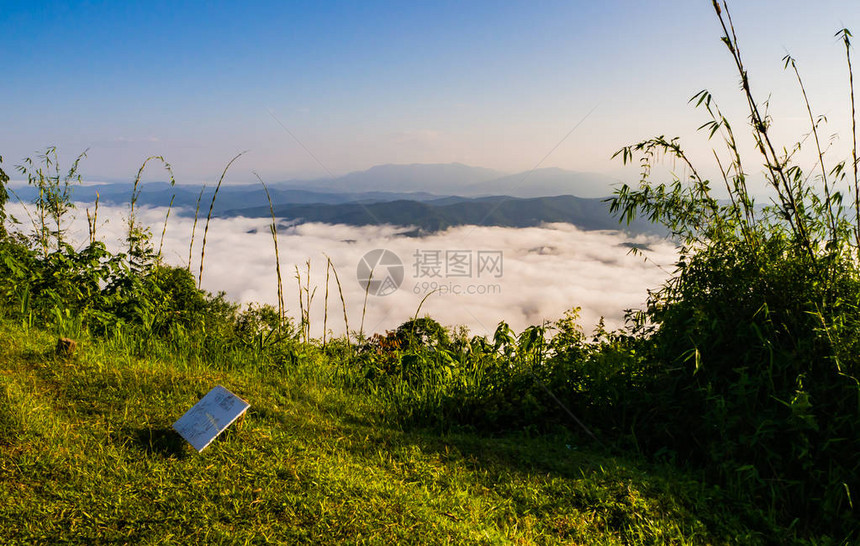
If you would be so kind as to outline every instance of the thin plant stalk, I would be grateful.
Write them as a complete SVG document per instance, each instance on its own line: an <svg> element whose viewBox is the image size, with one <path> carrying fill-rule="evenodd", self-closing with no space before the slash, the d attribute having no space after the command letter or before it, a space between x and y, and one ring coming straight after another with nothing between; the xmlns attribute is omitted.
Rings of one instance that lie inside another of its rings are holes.
<svg viewBox="0 0 860 546"><path fill-rule="evenodd" d="M373 279L374 269L371 269L370 273L365 289L364 299L362 311L362 316L359 333L358 337L359 341L363 340L363 330L365 319L367 303L368 301L369 289Z"/></svg>
<svg viewBox="0 0 860 546"><path fill-rule="evenodd" d="M277 282L278 309L279 323L279 332L285 321L285 312L284 295L280 262L277 223L272 200L267 186L258 173L254 172L254 174L263 186L268 202L272 221L270 227L270 231L273 239Z"/></svg>
<svg viewBox="0 0 860 546"><path fill-rule="evenodd" d="M440 290L441 289L437 288L427 293L420 301L417 307L414 315L412 321L411 335L413 339L414 339L418 316L422 307L424 303L431 295Z"/></svg>
<svg viewBox="0 0 860 546"><path fill-rule="evenodd" d="M300 318L301 334L302 338L305 338L305 314L302 293L301 275L297 265L294 265L295 271L295 277L297 281L298 291L298 297L300 308Z"/></svg>
<svg viewBox="0 0 860 546"><path fill-rule="evenodd" d="M65 178L63 191L57 202L58 207L55 211L56 233L57 247L59 251L62 236L62 232L60 222L64 211L68 208L75 208L71 201L71 197L69 193L69 181L75 178L80 185L82 182L82 178L78 171L80 161L87 156L88 148L74 160L74 161Z"/></svg>
<svg viewBox="0 0 860 546"><path fill-rule="evenodd" d="M48 253L48 240L46 222L46 214L45 209L42 205L37 207L39 219L39 233L38 237L43 251L43 256L47 257ZM45 200L45 190L41 186L39 189L39 203L43 203Z"/></svg>
<svg viewBox="0 0 860 546"><path fill-rule="evenodd" d="M433 294L439 291L441 289L436 288L425 295L420 301L415 313L413 317L413 326L417 319L421 309L426 300Z"/></svg>
<svg viewBox="0 0 860 546"><path fill-rule="evenodd" d="M311 267L311 261L309 258L306 263L307 269L305 293L306 301L305 309L307 330L306 339L307 343L310 339L310 332L311 324L310 317L312 301L316 291L316 286L312 292L310 289Z"/></svg>
<svg viewBox="0 0 860 546"><path fill-rule="evenodd" d="M846 28L844 28L836 34L842 37L845 46L847 63L849 76L849 83L851 110L852 152L852 161L854 180L854 197L855 219L854 229L858 255L860 255L860 177L858 177L858 165L857 142L855 96L853 78L853 71L850 53L850 42L851 32Z"/></svg>
<svg viewBox="0 0 860 546"><path fill-rule="evenodd" d="M194 218L192 227L191 238L189 247L188 270L190 273L191 268L193 253L193 248L200 207L200 204L206 187L205 183L204 183L198 196L196 203Z"/></svg>
<svg viewBox="0 0 860 546"><path fill-rule="evenodd" d="M100 195L99 192L96 192L96 197L94 205L94 211L91 217L89 209L86 209L87 220L88 224L89 239L90 247L94 244L96 240L96 228Z"/></svg>
<svg viewBox="0 0 860 546"><path fill-rule="evenodd" d="M298 287L298 295L299 299L302 328L302 336L306 344L310 341L310 309L316 290L311 291L310 286L310 259L307 262L307 274L304 287L302 284L302 278L298 266L294 266L295 268Z"/></svg>
<svg viewBox="0 0 860 546"><path fill-rule="evenodd" d="M231 165L240 157L247 152L243 151L236 155L228 162L223 171L215 188L208 212L204 230L203 239L201 245L201 254L198 278L198 290L202 287L202 277L204 269L205 250L209 226L218 192L219 191L224 178Z"/></svg>
<svg viewBox="0 0 860 546"><path fill-rule="evenodd" d="M351 349L350 338L350 333L348 321L347 305L346 305L341 283L336 268L330 258L331 257L326 256L327 259L335 278L338 289L339 296L342 304L343 313L345 328L347 347Z"/></svg>
<svg viewBox="0 0 860 546"><path fill-rule="evenodd" d="M756 146L765 159L765 166L771 174L771 183L777 192L783 208L787 214L789 222L804 249L811 260L816 261L816 256L812 246L811 240L795 196L795 192L788 178L783 162L781 162L768 132L768 124L752 94L748 74L742 60L737 37L726 2L721 7L719 0L711 0L721 25L724 33L723 41L729 50L732 56L741 79L741 86L747 100L752 122L754 136L756 140Z"/></svg>
<svg viewBox="0 0 860 546"><path fill-rule="evenodd" d="M693 97L690 102L697 99L697 106L703 105L711 116L712 122L702 126L702 128L710 126L712 137L718 129L730 153L732 160L729 170L724 168L715 149L713 152L734 208L741 206L744 214L742 220L739 211L735 210L735 215L750 246L756 246L755 239L752 235L752 227L756 222L753 202L748 193L741 155L729 120L724 116L710 93L706 91L702 91ZM730 185L728 178L728 174L731 168L735 171Z"/></svg>
<svg viewBox="0 0 860 546"><path fill-rule="evenodd" d="M158 250L157 255L160 259L162 255L162 250L169 218L171 213L172 208L176 195L175 190L171 197L165 217Z"/></svg>
<svg viewBox="0 0 860 546"><path fill-rule="evenodd" d="M140 189L142 176L145 169L150 161L155 160L161 162L170 177L170 183L171 187L175 187L175 179L172 167L161 155L154 155L146 158L140 167L133 182L132 193L130 201L130 210L128 222L128 236L130 241L134 234L136 226L135 215L135 206L142 190Z"/></svg>
<svg viewBox="0 0 860 546"><path fill-rule="evenodd" d="M28 179L28 184L37 186L39 195L36 204L38 218L39 222L35 228L35 236L41 247L45 258L48 254L48 236L47 217L48 201L46 189L50 183L51 176L45 174L41 167L35 168L35 174L33 174L34 164L33 160L29 157L24 159L24 164L16 167L22 174L26 174ZM56 172L56 179L59 179L58 163L56 151L56 147L49 147L44 154L37 157L45 162L45 170L50 170L54 165Z"/></svg>
<svg viewBox="0 0 860 546"><path fill-rule="evenodd" d="M40 227L39 234L39 240L43 250L43 254L46 258L48 254L48 240L45 208L41 206L38 207L39 223ZM40 203L45 201L45 189L40 187L39 190L39 201Z"/></svg>
<svg viewBox="0 0 860 546"><path fill-rule="evenodd" d="M830 237L834 241L837 237L835 220L832 209L830 189L827 177L827 173L824 161L824 154L821 147L818 132L818 123L815 121L805 87L796 64L795 59L787 55L784 59L786 67L790 64L795 74L802 93L803 100L809 117L818 157L818 163L820 168L826 203L826 211L829 227L831 233Z"/></svg>
<svg viewBox="0 0 860 546"><path fill-rule="evenodd" d="M38 225L35 219L29 209L27 205L13 189L7 187L6 189L20 204L30 220L30 221L33 226L34 232L38 232Z"/></svg>
<svg viewBox="0 0 860 546"><path fill-rule="evenodd" d="M5 209L9 193L5 190L10 178L0 166L0 240L5 239L7 235L6 224L7 214ZM0 165L2 165L3 158L0 155Z"/></svg>
<svg viewBox="0 0 860 546"><path fill-rule="evenodd" d="M330 271L331 265L330 260L327 262L325 284L324 305L323 329L322 340L322 345L323 351L326 347L327 325L328 305L329 289Z"/></svg>

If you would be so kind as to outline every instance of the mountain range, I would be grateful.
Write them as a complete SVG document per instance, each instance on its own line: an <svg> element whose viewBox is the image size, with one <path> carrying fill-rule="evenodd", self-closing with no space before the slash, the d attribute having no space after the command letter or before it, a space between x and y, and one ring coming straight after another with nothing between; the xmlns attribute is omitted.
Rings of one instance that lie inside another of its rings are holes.
<svg viewBox="0 0 860 546"><path fill-rule="evenodd" d="M618 181L607 176L594 173L568 171L557 168L543 168L511 175L484 168L472 167L457 163L442 164L380 165L364 171L356 172L333 178L308 181L292 181L281 184L287 187L312 191L337 193L378 191L387 192L427 192L438 195L451 195L475 197L504 195L523 198L544 197L556 195L574 195L587 198L609 196Z"/></svg>
<svg viewBox="0 0 860 546"><path fill-rule="evenodd" d="M451 197L421 202L410 200L400 200L370 203L350 203L323 205L295 204L276 205L273 210L276 217L291 223L313 222L330 224L337 223L360 226L388 224L415 228L408 235L418 236L461 225L519 227L532 227L547 223L564 222L585 230L622 230L635 234L665 235L662 230L644 220L636 220L627 226L620 225L618 220L609 213L608 204L602 199L563 195L537 198L520 198L505 196L478 198ZM269 217L271 213L269 206L227 211L223 216Z"/></svg>
<svg viewBox="0 0 860 546"><path fill-rule="evenodd" d="M343 223L353 225L384 224L411 226L420 234L465 224L519 227L535 226L547 222L566 222L588 230L622 229L617 220L609 212L605 198L611 194L616 181L606 176L549 168L508 175L493 170L454 163L450 164L380 165L367 170L326 179L275 182L267 185L276 216L291 223L304 222ZM147 182L139 186L138 206L166 206L172 202L178 214L193 214L199 200L201 214L207 213L215 190L211 185L204 188L178 184L173 187L164 182ZM225 184L220 188L214 209L215 216L224 217L267 217L271 214L267 196L261 184ZM100 204L127 205L131 196L131 185L126 183L73 186L72 200L93 203L98 193ZM643 220L622 227L631 233L660 233L659 229ZM34 187L23 187L16 190L21 200L32 201L35 197Z"/></svg>

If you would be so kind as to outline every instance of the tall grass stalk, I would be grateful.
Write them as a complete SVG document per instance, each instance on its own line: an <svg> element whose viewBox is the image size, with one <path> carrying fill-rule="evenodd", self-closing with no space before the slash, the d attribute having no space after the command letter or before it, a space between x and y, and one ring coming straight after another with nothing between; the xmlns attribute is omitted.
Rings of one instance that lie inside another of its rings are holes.
<svg viewBox="0 0 860 546"><path fill-rule="evenodd" d="M302 333L301 334L306 344L310 339L310 308L317 288L314 288L312 292L310 288L311 260L306 260L307 272L304 287L302 284L302 276L297 265L294 266L296 272L295 277L297 281L301 320Z"/></svg>
<svg viewBox="0 0 860 546"><path fill-rule="evenodd" d="M37 212L39 220L39 225L37 234L37 238L43 251L43 256L47 257L49 251L48 248L48 236L45 207L37 205ZM42 203L45 199L45 190L41 187L39 187L39 195L37 203Z"/></svg>
<svg viewBox="0 0 860 546"><path fill-rule="evenodd" d="M247 152L243 151L232 158L227 164L222 172L214 191L210 205L204 229L203 239L201 245L201 254L198 278L198 290L202 285L202 281L204 268L205 250L209 226L213 212L216 199L222 183L231 165L243 155Z"/></svg>
<svg viewBox="0 0 860 546"><path fill-rule="evenodd" d="M429 292L420 300L419 304L416 309L412 322L412 329L411 333L414 337L415 330L419 313L425 301L433 294L441 289L437 288Z"/></svg>
<svg viewBox="0 0 860 546"><path fill-rule="evenodd" d="M171 196L171 197L165 217L164 221L157 255L160 259L162 255L162 251L168 223L172 208L176 195L175 190Z"/></svg>
<svg viewBox="0 0 860 546"><path fill-rule="evenodd" d="M92 245L96 242L96 232L98 213L98 209L100 196L99 192L96 192L96 197L94 205L94 210L91 217L88 207L86 210L89 238L89 244Z"/></svg>
<svg viewBox="0 0 860 546"><path fill-rule="evenodd" d="M787 54L784 58L785 67L791 66L798 82L802 95L803 101L807 111L818 158L818 165L820 169L825 197L825 207L828 225L830 232L830 240L836 240L838 236L837 232L835 216L833 212L830 185L828 181L824 158L824 153L821 147L818 131L818 125L824 118L821 116L817 122L814 118L809 100L801 77L794 58Z"/></svg>
<svg viewBox="0 0 860 546"><path fill-rule="evenodd" d="M8 193L6 187L10 179L0 165L0 240L3 239L7 236L6 223L7 216L6 209L6 204L8 200ZM1 166L3 159L0 155L0 164Z"/></svg>
<svg viewBox="0 0 860 546"><path fill-rule="evenodd" d="M375 268L372 268L368 279L365 287L364 302L363 301L362 315L358 337L358 341L360 342L364 339L363 332L364 325L369 292L369 289L371 285Z"/></svg>
<svg viewBox="0 0 860 546"><path fill-rule="evenodd" d="M331 270L334 274L336 284L338 288L338 291L342 306L345 328L345 334L347 345L347 347L351 349L350 337L350 333L348 319L347 307L342 289L342 287L337 270L329 256L326 256L328 264L331 268Z"/></svg>
<svg viewBox="0 0 860 546"><path fill-rule="evenodd" d="M284 295L282 277L280 262L277 223L272 200L267 186L258 173L254 172L254 174L260 182L264 189L270 209L271 219L270 231L273 239L275 258L275 263L277 282L278 312L279 320L279 331L285 321L285 312Z"/></svg>
<svg viewBox="0 0 860 546"><path fill-rule="evenodd" d="M304 330L304 310L302 294L301 275L297 265L294 265L295 273L295 278L297 282L298 294L298 300L300 309L300 322L301 332L300 334L303 338Z"/></svg>
<svg viewBox="0 0 860 546"><path fill-rule="evenodd" d="M326 266L325 288L324 301L323 331L322 338L322 345L323 351L326 347L327 331L328 302L329 292L330 270L331 266L330 259Z"/></svg>
<svg viewBox="0 0 860 546"><path fill-rule="evenodd" d="M38 233L39 226L30 210L28 206L12 188L7 187L6 191L16 199L23 209L27 215L34 230L34 233Z"/></svg>
<svg viewBox="0 0 860 546"><path fill-rule="evenodd" d="M130 209L128 223L128 229L129 237L131 237L132 233L137 227L135 213L136 204L142 191L141 184L143 173L149 162L155 160L159 161L168 173L170 178L170 183L171 187L175 186L175 179L171 165L161 155L154 155L146 158L140 167L133 182L132 193L130 201Z"/></svg>
<svg viewBox="0 0 860 546"><path fill-rule="evenodd" d="M757 148L764 158L764 165L769 174L769 181L775 190L791 227L812 263L817 262L817 257L812 245L812 241L803 215L798 204L797 190L790 181L785 162L780 159L769 133L769 122L763 114L752 93L748 73L742 59L738 40L728 7L725 1L721 6L719 0L711 0L724 33L723 41L731 54L741 79L741 87L746 98L752 122L753 134Z"/></svg>
<svg viewBox="0 0 860 546"><path fill-rule="evenodd" d="M311 309L311 304L316 292L316 288L315 286L312 292L310 288L311 270L311 259L306 260L307 270L305 291L306 303L305 308L307 332L305 337L306 343L310 340L311 316L310 317Z"/></svg>
<svg viewBox="0 0 860 546"><path fill-rule="evenodd" d="M853 71L850 52L851 48L850 39L852 35L846 27L835 34L842 39L845 46L849 80L849 87L851 111L852 153L852 158L853 174L855 221L853 226L858 256L860 258L860 177L858 177L857 131L856 126L856 119L855 96L853 76Z"/></svg>
<svg viewBox="0 0 860 546"><path fill-rule="evenodd" d="M193 248L198 220L201 201L206 187L205 183L204 183L197 198L196 203L194 217L191 234L189 249L189 256L187 264L187 268L190 273L191 269L193 255Z"/></svg>

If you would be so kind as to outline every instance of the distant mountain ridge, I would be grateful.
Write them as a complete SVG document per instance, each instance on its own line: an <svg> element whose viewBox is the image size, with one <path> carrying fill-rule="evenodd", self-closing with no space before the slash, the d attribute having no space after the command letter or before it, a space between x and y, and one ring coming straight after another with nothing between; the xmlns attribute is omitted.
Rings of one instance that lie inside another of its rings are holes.
<svg viewBox="0 0 860 546"><path fill-rule="evenodd" d="M460 225L527 227L553 222L565 222L587 230L622 230L632 233L663 234L658 228L641 220L624 227L609 212L605 198L612 194L613 179L600 175L573 172L555 168L537 169L513 175L502 175L496 170L453 164L384 165L334 178L308 181L275 182L268 185L276 216L289 222L317 222L333 224L413 226L418 234L429 233ZM201 212L208 211L214 191L214 185L205 188L183 185L171 186L164 182L146 182L139 187L138 206L167 206L172 202L178 214L193 214L199 200ZM261 184L225 185L220 188L213 212L218 217L267 217L271 214L266 193ZM73 186L72 200L92 203L98 196L102 204L123 206L130 202L132 186L128 183ZM24 200L35 199L35 188L17 188L17 195Z"/></svg>
<svg viewBox="0 0 860 546"><path fill-rule="evenodd" d="M306 181L291 181L276 183L277 187L309 190L319 192L358 192L375 191L398 192L427 192L439 195L476 196L505 195L520 197L545 197L557 195L574 195L585 198L610 196L618 181L610 177L594 173L569 171L557 168L540 168L511 175L488 169L456 164L446 164L380 165L364 171L350 173L339 177Z"/></svg>
<svg viewBox="0 0 860 546"><path fill-rule="evenodd" d="M378 191L337 193L288 188L273 184L269 189L269 194L274 204L317 204L368 203L403 199L419 201L439 199L441 196L424 192L384 192ZM214 193L214 185L204 188L178 184L171 188L169 184L164 182L149 182L141 186L137 204L144 206L168 206L173 199L173 206L177 208L180 214L189 212L193 213L199 198L201 207L208 209ZM222 185L216 200L214 212L219 214L231 209L259 206L268 207L268 198L260 183L245 185ZM80 202L94 202L97 196L101 204L118 206L127 205L131 201L132 185L124 182L106 184L72 187L72 200ZM37 194L33 187L15 188L16 195L26 202L34 200Z"/></svg>
<svg viewBox="0 0 860 546"><path fill-rule="evenodd" d="M628 225L623 225L609 212L608 203L601 199L565 195L527 199L501 196L477 198L451 197L428 201L401 200L363 204L351 203L326 205L320 204L289 204L274 207L275 217L293 223L305 223L312 222L361 226L368 225L391 225L416 228L412 235L429 234L455 226L466 225L511 227L533 227L548 223L568 223L584 230L619 230L634 234L665 235L665 231L647 221L637 220ZM225 211L224 217L269 217L271 213L268 206Z"/></svg>
<svg viewBox="0 0 860 546"><path fill-rule="evenodd" d="M352 172L339 177L306 181L290 181L278 183L278 187L291 187L330 192L362 192L373 191L396 192L413 192L420 191L443 195L465 195L464 190L473 186L504 176L504 173L490 169L469 166L457 163L450 164L421 164L399 165L391 164L375 166L365 171Z"/></svg>
<svg viewBox="0 0 860 546"><path fill-rule="evenodd" d="M381 165L337 177L311 180L294 180L268 183L274 204L303 204L319 203L332 204L354 202L367 203L402 199L424 201L450 196L475 197L501 195L524 198L570 195L585 198L607 197L612 194L616 180L600 174L569 171L556 168L545 168L509 175L490 169L454 163L444 164ZM174 206L194 208L202 187L178 184L171 190L166 182L145 182L140 187L139 205L167 206L175 192ZM215 212L269 204L260 183L248 184L222 184ZM102 203L118 205L128 203L131 196L131 183L110 183L73 187L73 200L93 202L98 191ZM33 200L36 191L29 186L15 189L23 200ZM204 192L202 203L211 201L214 184L209 184Z"/></svg>

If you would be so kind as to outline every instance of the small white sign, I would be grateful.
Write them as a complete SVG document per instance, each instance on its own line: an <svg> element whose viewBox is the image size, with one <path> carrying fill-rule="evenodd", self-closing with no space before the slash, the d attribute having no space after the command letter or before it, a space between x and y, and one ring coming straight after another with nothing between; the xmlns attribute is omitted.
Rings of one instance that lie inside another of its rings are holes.
<svg viewBox="0 0 860 546"><path fill-rule="evenodd" d="M222 386L218 385L211 390L207 394L172 425L177 432L199 452L205 448L222 432L228 427L249 408L249 404Z"/></svg>

